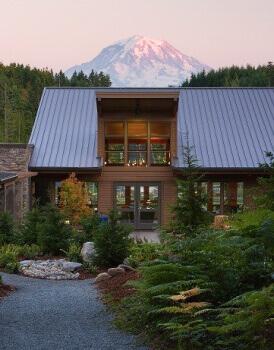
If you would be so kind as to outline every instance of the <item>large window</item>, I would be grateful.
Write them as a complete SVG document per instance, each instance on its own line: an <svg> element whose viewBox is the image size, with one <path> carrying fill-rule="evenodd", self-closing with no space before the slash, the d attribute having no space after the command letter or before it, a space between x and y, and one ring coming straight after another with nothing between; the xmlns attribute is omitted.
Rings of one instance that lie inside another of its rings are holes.
<svg viewBox="0 0 274 350"><path fill-rule="evenodd" d="M170 164L170 123L166 122L105 122L105 166L133 166L142 167L150 165L151 166L164 166Z"/></svg>
<svg viewBox="0 0 274 350"><path fill-rule="evenodd" d="M201 185L208 195L208 199L207 210L215 214L226 214L233 213L242 212L244 203L243 191L244 187L244 182L205 182Z"/></svg>

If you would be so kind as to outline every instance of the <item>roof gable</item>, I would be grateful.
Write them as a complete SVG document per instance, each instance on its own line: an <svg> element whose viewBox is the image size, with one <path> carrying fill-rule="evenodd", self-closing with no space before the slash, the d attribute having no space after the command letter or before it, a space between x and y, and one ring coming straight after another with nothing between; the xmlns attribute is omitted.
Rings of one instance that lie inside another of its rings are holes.
<svg viewBox="0 0 274 350"><path fill-rule="evenodd" d="M274 88L188 88L182 90L179 96L177 141L178 139L178 162L175 167L184 167L183 154L183 146L186 146L186 132L188 135L189 145L195 148L195 155L199 165L205 168L258 168L259 163L266 163L265 151L273 151L274 147Z"/></svg>
<svg viewBox="0 0 274 350"><path fill-rule="evenodd" d="M34 145L34 148L29 165L29 169L42 168L98 168L100 165L97 156L97 111L95 94L95 90L82 88L78 89L55 88L44 89L44 91L33 128L29 143Z"/></svg>

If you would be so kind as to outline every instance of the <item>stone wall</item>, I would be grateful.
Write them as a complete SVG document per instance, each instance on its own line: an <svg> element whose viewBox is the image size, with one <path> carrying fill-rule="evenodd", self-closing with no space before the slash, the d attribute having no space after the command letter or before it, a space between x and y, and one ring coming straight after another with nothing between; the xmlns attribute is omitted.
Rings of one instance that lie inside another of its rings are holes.
<svg viewBox="0 0 274 350"><path fill-rule="evenodd" d="M13 172L17 174L28 173L28 165L33 148L33 147L26 144L6 144L0 143L0 172ZM13 185L6 185L10 187L5 190L12 189L14 200L12 205L14 210L10 210L14 215L17 220L21 219L24 212L28 210L30 206L30 179L22 176L18 176L18 178Z"/></svg>
<svg viewBox="0 0 274 350"><path fill-rule="evenodd" d="M7 172L28 172L28 165L29 161L33 148L33 147L26 144L8 144L0 143L0 171Z"/></svg>

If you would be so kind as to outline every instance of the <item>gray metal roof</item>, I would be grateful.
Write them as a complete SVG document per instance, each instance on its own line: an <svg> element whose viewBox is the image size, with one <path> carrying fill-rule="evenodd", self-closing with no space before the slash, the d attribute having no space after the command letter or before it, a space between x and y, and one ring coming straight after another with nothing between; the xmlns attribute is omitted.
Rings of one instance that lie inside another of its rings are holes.
<svg viewBox="0 0 274 350"><path fill-rule="evenodd" d="M11 181L15 180L17 178L17 174L16 173L4 172L0 172L0 184L1 184Z"/></svg>
<svg viewBox="0 0 274 350"><path fill-rule="evenodd" d="M178 116L178 129L177 133L178 143L178 160L174 166L180 168L185 166L182 153L184 145L186 147L186 133L188 133L189 145L194 147L197 160L199 165L205 168L258 168L258 163L262 163L266 162L265 151L273 152L274 148L274 88L187 88L181 90L179 97Z"/></svg>
<svg viewBox="0 0 274 350"><path fill-rule="evenodd" d="M90 89L80 88L76 89L72 88L68 89L64 88L45 88L43 94L30 139L28 144L33 144L34 148L29 165L29 169L54 168L62 169L67 168L77 168L75 169L87 168L91 169L100 167L100 163L97 157L98 153L97 146L97 110L95 93L95 89Z"/></svg>

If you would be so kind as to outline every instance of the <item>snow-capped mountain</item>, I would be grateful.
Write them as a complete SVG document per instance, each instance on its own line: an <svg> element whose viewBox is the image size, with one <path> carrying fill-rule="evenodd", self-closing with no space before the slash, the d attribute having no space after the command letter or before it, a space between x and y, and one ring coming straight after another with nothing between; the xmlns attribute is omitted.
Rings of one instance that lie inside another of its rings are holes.
<svg viewBox="0 0 274 350"><path fill-rule="evenodd" d="M88 76L92 69L96 72L102 71L106 74L109 74L113 87L160 87L177 86L191 76L191 72L195 74L204 70L208 72L211 68L192 57L186 56L176 49L165 40L155 40L144 36L136 35L127 39L118 41L102 50L92 61L71 67L64 73L70 78L75 71L78 72L82 71Z"/></svg>

